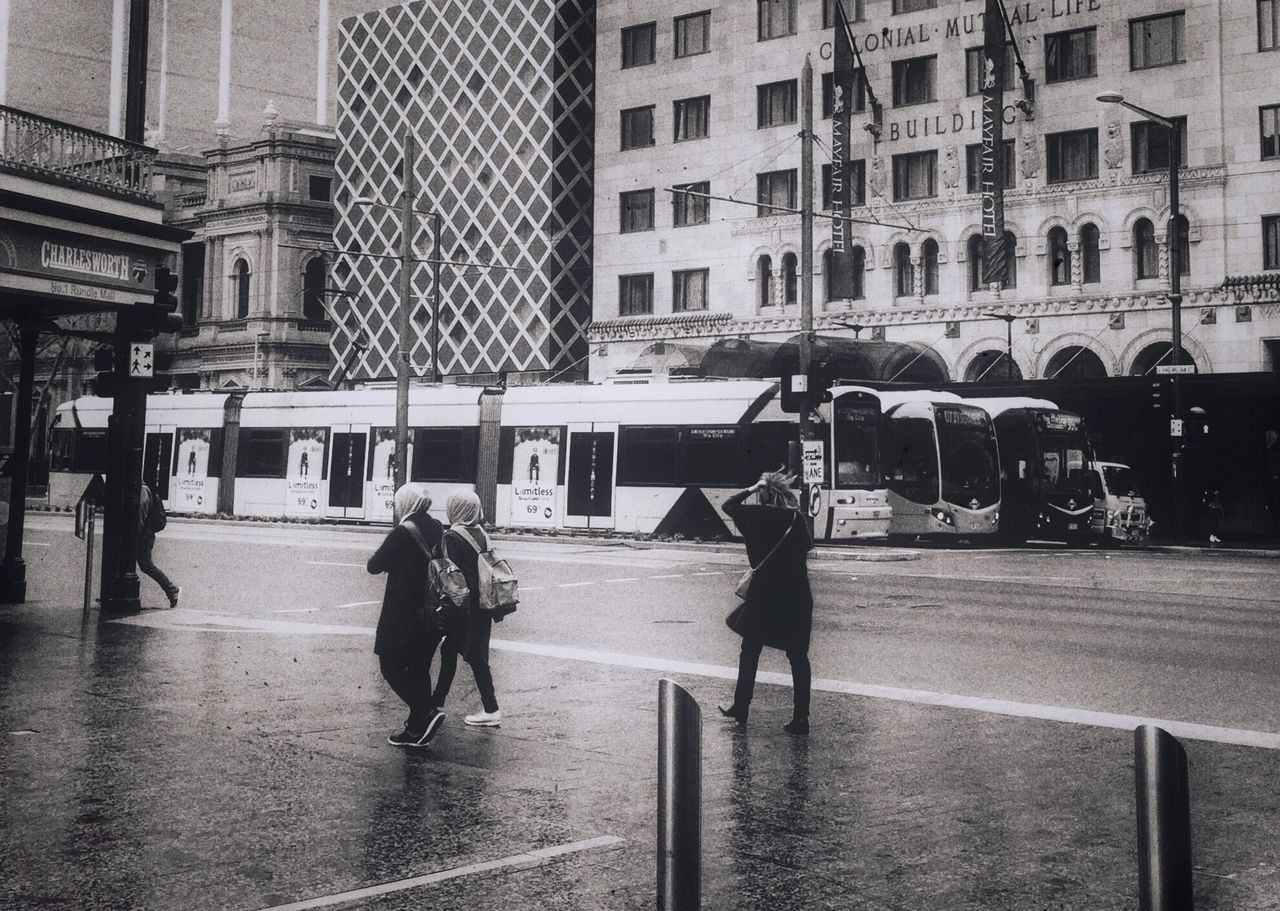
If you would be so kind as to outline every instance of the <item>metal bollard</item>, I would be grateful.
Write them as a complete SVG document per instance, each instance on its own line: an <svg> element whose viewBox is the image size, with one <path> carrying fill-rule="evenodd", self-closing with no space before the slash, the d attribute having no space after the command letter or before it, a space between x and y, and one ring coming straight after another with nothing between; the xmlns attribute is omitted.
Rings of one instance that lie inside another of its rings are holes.
<svg viewBox="0 0 1280 911"><path fill-rule="evenodd" d="M701 719L699 705L687 691L669 679L661 679L659 685L659 719L657 873L658 908L662 911L697 911L701 906Z"/></svg>
<svg viewBox="0 0 1280 911"><path fill-rule="evenodd" d="M1189 911L1193 908L1188 765L1185 751L1175 738L1164 730L1151 725L1142 725L1135 729L1135 763L1140 911Z"/></svg>
<svg viewBox="0 0 1280 911"><path fill-rule="evenodd" d="M92 502L89 506L86 521L86 548L83 604L82 615L87 616L90 610L93 588L94 540L95 532L96 507Z"/></svg>

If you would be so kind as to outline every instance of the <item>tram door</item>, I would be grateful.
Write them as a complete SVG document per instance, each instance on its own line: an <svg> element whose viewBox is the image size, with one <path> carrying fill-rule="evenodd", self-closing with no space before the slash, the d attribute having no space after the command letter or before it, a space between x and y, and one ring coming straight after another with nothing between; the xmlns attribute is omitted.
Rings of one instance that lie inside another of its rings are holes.
<svg viewBox="0 0 1280 911"><path fill-rule="evenodd" d="M143 481L151 483L163 501L170 501L170 482L173 471L172 461L176 427L170 427L148 428L145 441L143 471Z"/></svg>
<svg viewBox="0 0 1280 911"><path fill-rule="evenodd" d="M592 423L588 424L569 424L568 429L565 504L565 527L600 529L611 529L615 526L614 507L614 483L616 464L616 442L618 425L613 423Z"/></svg>
<svg viewBox="0 0 1280 911"><path fill-rule="evenodd" d="M329 518L365 519L365 507L364 500L369 431L368 426L350 425L336 425L331 431L328 497L328 508L326 514Z"/></svg>

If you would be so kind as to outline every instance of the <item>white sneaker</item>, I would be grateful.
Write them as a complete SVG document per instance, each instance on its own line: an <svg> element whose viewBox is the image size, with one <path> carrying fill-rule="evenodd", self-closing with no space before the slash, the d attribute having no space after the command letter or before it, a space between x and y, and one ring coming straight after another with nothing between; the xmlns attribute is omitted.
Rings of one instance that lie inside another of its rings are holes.
<svg viewBox="0 0 1280 911"><path fill-rule="evenodd" d="M463 720L465 725L474 726L499 726L501 723L501 711L497 710L491 713L487 712L482 712L465 716Z"/></svg>
<svg viewBox="0 0 1280 911"><path fill-rule="evenodd" d="M1209 538L1210 543L1214 544L1221 543L1221 539L1214 535L1210 535Z"/></svg>

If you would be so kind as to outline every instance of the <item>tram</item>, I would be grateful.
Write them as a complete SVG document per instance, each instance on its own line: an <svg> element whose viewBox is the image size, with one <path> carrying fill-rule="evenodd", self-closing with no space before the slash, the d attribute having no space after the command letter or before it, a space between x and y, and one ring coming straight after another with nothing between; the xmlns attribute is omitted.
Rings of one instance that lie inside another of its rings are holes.
<svg viewBox="0 0 1280 911"><path fill-rule="evenodd" d="M1001 513L1000 462L993 422L983 408L964 402L954 393L935 391L879 392L883 415L883 467L892 511L889 532L890 543L908 543L917 537L944 538L986 536L996 533Z"/></svg>
<svg viewBox="0 0 1280 911"><path fill-rule="evenodd" d="M735 531L718 507L736 490L785 465L797 433L796 415L782 411L778 384L765 380L688 381L662 383L570 384L501 388L453 385L412 387L409 404L409 479L432 487L438 510L451 489L475 490L495 526L538 529L579 529L713 538ZM395 389L382 388L351 391L192 393L148 397L144 473L173 513L322 521L391 522L394 487ZM867 390L839 390L826 405L828 440L826 481L807 497L819 541L885 535L891 514L877 466L879 404ZM86 397L62 404L52 429L51 506L74 505L93 473L104 470L110 400Z"/></svg>

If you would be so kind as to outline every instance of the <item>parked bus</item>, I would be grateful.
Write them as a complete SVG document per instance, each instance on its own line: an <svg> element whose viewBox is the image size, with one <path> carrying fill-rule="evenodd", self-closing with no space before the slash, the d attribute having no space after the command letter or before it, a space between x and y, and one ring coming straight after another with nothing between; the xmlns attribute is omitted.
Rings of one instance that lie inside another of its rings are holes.
<svg viewBox="0 0 1280 911"><path fill-rule="evenodd" d="M1072 541L1086 540L1090 532L1093 498L1088 477L1089 447L1082 417L1062 410L1049 400L1021 397L967 399L968 403L983 408L993 419L1000 453L1002 505L999 526L1000 538L1019 544L1032 537Z"/></svg>
<svg viewBox="0 0 1280 911"><path fill-rule="evenodd" d="M1000 464L993 422L982 408L968 404L952 393L935 391L879 392L883 415L883 466L892 512L889 533L890 543L906 543L918 537L940 538L986 536L996 532L1000 516Z"/></svg>

